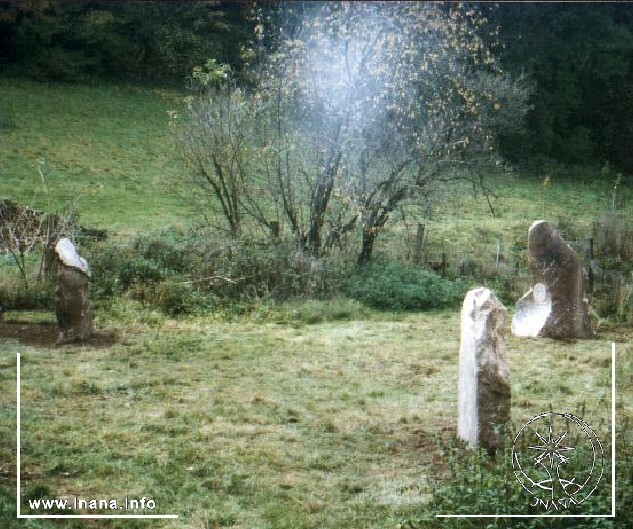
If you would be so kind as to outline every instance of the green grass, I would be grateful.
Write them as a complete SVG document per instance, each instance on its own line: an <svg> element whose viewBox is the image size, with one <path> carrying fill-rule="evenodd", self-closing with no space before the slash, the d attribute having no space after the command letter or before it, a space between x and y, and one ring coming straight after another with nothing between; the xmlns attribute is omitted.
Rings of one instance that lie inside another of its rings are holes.
<svg viewBox="0 0 633 529"><path fill-rule="evenodd" d="M0 78L0 104L4 118L1 122L2 145L0 195L43 209L49 209L48 198L37 169L43 159L54 209L61 209L76 199L82 220L87 224L129 233L162 227L170 223L187 223L195 213L187 209L192 200L182 200L183 193L173 183L185 171L175 154L168 123L168 111L181 108L182 93L156 88L121 85L86 85L40 83L24 80ZM533 220L543 218L556 225L572 223L577 232L584 232L595 219L611 207L613 178L583 173L580 186L578 179L553 175L543 203L542 178L534 177L526 180L518 175L505 174L486 177L486 182L498 196L491 200L498 218L493 218L483 196L473 197L466 185L442 187L441 205L433 220L426 220L430 241L466 255L476 240L478 249L484 244L487 252L494 254L499 236L509 242L516 228L524 232ZM415 232L417 219L408 215L407 222L390 231L397 240L402 239L402 228L409 236ZM389 247L389 232L379 238L378 251ZM631 197L625 181L619 191L626 199ZM623 213L631 211L630 199Z"/></svg>
<svg viewBox="0 0 633 529"><path fill-rule="evenodd" d="M156 501L159 513L179 513L179 521L150 521L152 527L215 528L395 527L403 520L428 517L434 484L450 482L449 470L440 452L456 430L457 357L459 346L458 310L417 314L379 312L349 300L248 303L241 309L218 309L214 315L174 319L128 299L96 300L96 335L110 337L98 345L54 348L33 339L2 339L0 354L0 525L8 527L85 527L81 522L35 520L19 525L15 518L15 396L16 352L22 354L22 466L23 512L26 497L124 498L145 496ZM177 107L180 94L149 88L44 84L0 78L1 105L0 195L44 210L60 209L76 199L82 225L111 229L124 238L175 224L186 226L196 216L172 185L183 169L174 154L166 112ZM375 251L400 259L410 252L418 220L427 224L427 258L436 259L445 251L453 268L459 260L474 259L481 268L480 282L494 286L497 241L502 240L508 271L522 259L530 222L545 217L571 240L588 237L591 224L610 209L610 181L586 178L581 182L554 176L543 206L542 181L508 174L488 177L498 195L493 218L484 199L448 188L432 220L411 216L381 233ZM618 417L625 422L633 415L630 330L606 326L597 341L561 342L507 338L513 384L512 422L519 425L550 408L584 413L609 450L610 384L610 341L618 341ZM52 313L8 313L28 334L53 321ZM7 275L8 261L2 264L1 288L18 296L15 271ZM145 521L95 521L94 527L148 527ZM511 290L522 293L530 280L521 269ZM50 203L37 168L44 168L51 195ZM632 210L630 201L617 213L626 218Z"/></svg>
<svg viewBox="0 0 633 529"><path fill-rule="evenodd" d="M22 353L22 485L25 496L100 498L145 497L155 499L160 513L179 513L179 521L154 521L152 527L320 527L389 527L421 510L430 497L429 478L436 475L440 442L437 433L452 437L456 427L457 355L459 347L459 315L455 312L409 315L386 321L371 315L366 319L297 325L269 322L252 314L232 323L210 318L169 319L134 316L129 324L116 312L102 312L97 321L98 332L116 329L120 342L104 347L26 347L10 340L4 343L1 355L3 445L1 454L6 468L15 469L15 354ZM609 453L608 422L610 415L610 336L597 340L563 344L549 340L508 339L509 361L513 379L513 423L521 424L550 407L574 413L586 406L585 418L597 431ZM631 415L631 380L627 370L619 372L619 413ZM125 521L116 521L110 527L128 527ZM620 361L625 361L625 348L619 345Z"/></svg>
<svg viewBox="0 0 633 529"><path fill-rule="evenodd" d="M110 229L117 232L128 233L189 219L186 203L175 196L170 186L171 177L183 170L174 153L168 123L168 111L179 107L182 95L158 89L111 85L88 86L38 83L30 81L0 78L0 86L2 111L12 117L9 124L1 130L2 144L0 195L43 210L61 210L75 201L84 225ZM52 199L50 204L38 170L42 163Z"/></svg>

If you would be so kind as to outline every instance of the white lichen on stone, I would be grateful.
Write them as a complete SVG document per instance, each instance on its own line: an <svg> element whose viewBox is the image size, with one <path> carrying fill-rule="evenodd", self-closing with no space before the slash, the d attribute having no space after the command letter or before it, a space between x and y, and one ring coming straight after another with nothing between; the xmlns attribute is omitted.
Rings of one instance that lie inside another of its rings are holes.
<svg viewBox="0 0 633 529"><path fill-rule="evenodd" d="M551 295L545 284L541 283L536 283L530 291L529 291L517 302L514 316L512 320L512 334L518 337L531 337L536 338L545 324L552 310L552 302Z"/></svg>
<svg viewBox="0 0 633 529"><path fill-rule="evenodd" d="M90 269L86 260L78 255L72 242L67 238L60 238L55 247L55 252L63 264L68 267L73 268L83 273L89 277L91 277Z"/></svg>

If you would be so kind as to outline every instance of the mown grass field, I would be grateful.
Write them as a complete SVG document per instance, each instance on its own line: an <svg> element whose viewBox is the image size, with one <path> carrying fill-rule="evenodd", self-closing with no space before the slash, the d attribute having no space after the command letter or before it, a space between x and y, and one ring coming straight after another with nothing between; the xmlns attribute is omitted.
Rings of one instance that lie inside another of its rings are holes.
<svg viewBox="0 0 633 529"><path fill-rule="evenodd" d="M127 298L98 303L95 321L97 340L91 345L54 347L54 314L9 311L2 324L21 329L15 337L0 341L0 527L79 527L286 528L396 527L411 516L428 517L432 526L441 526L427 506L435 485L449 476L444 447L455 435L459 336L458 310L410 314L376 312L344 300L299 302L257 308L245 316L228 318L219 314L171 318ZM121 238L195 219L173 182L182 169L171 147L167 111L179 105L178 94L151 88L57 85L2 79L0 85L3 111L0 195L46 210L60 209L76 198L82 224L111 230ZM508 335L509 362L513 383L513 424L515 428L550 408L583 416L603 440L605 453L610 455L611 341L617 342L617 427L626 429L633 412L633 374L630 326L603 325L598 340L563 343L546 340L520 340ZM574 236L584 236L592 223L608 211L613 189L608 179L575 181L552 176L552 186L544 188L541 179L508 174L489 177L499 197L493 201L497 216L493 218L484 200L468 194L447 194L433 220L426 220L430 246L487 263L494 262L499 238L508 249L536 218L545 218ZM22 513L26 512L28 498L153 499L160 514L179 514L179 520L103 520L83 521L15 520L16 438L16 356L19 352L22 366ZM378 250L387 253L408 228L401 225L381 239ZM37 169L45 167L50 200ZM509 461L498 461L512 479ZM627 204L617 215L630 216L631 206Z"/></svg>
<svg viewBox="0 0 633 529"><path fill-rule="evenodd" d="M3 419L3 480L14 478L15 384L16 353L21 353L22 393L22 469L24 498L45 496L57 498L153 498L161 514L179 514L178 521L151 521L155 527L393 527L409 514L423 512L431 481L445 466L438 447L455 433L459 315L451 312L384 317L376 313L363 320L290 325L249 318L231 323L204 318L127 323L103 314L98 322L100 330L116 330L117 342L99 347L34 347L12 342L2 344ZM607 456L610 452L610 339L566 343L508 338L509 362L513 380L513 422L518 425L551 408L581 415L599 432ZM631 415L631 345L619 343L618 414ZM130 521L118 521L103 526L127 527Z"/></svg>
<svg viewBox="0 0 633 529"><path fill-rule="evenodd" d="M170 188L170 182L182 168L174 154L168 126L168 111L177 108L183 95L160 89L113 85L85 86L50 84L2 79L0 83L3 121L0 195L46 211L61 211L74 202L80 214L82 223L129 234L137 231L188 219L187 202L178 197ZM50 193L50 199L39 172L42 167Z"/></svg>

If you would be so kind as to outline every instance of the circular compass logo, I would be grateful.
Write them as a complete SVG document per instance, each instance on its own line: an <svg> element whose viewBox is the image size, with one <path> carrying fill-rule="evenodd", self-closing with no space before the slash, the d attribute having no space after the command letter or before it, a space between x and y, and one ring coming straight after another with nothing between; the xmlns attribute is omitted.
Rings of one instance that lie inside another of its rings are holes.
<svg viewBox="0 0 633 529"><path fill-rule="evenodd" d="M535 505L540 504L546 507L550 504L566 506L582 503L596 488L602 476L603 470L603 451L601 442L591 428L582 420L572 414L548 412L534 417L520 430L513 442L512 461L515 476L523 488L537 499Z"/></svg>

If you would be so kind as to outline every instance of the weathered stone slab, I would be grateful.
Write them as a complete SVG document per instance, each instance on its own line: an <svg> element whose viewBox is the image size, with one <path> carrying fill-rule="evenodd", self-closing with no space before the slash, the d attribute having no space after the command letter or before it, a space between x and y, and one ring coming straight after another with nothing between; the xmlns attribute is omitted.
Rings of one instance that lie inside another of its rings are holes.
<svg viewBox="0 0 633 529"><path fill-rule="evenodd" d="M499 428L510 419L511 398L510 374L506 361L506 351L504 331L507 313L506 309L493 292L486 288L480 287L468 292L464 301L461 316L461 338L458 375L458 436L472 446L481 446L494 453L500 445Z"/></svg>
<svg viewBox="0 0 633 529"><path fill-rule="evenodd" d="M57 275L56 302L56 314L60 331L58 344L76 341L86 341L92 336L92 313L89 298L89 290L90 272L87 262L77 254L74 246L68 239L62 238L56 245L55 252L59 260Z"/></svg>
<svg viewBox="0 0 633 529"><path fill-rule="evenodd" d="M512 330L518 336L544 336L559 339L588 338L594 337L595 333L589 316L588 301L585 295L586 273L579 258L573 250L546 221L535 221L529 229L528 240L529 262L534 274L535 283L544 285L547 299L540 302L528 293L517 303L517 311L513 319ZM549 313L545 314L548 305Z"/></svg>

